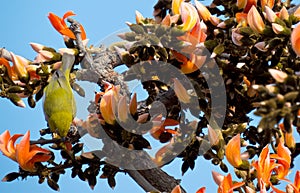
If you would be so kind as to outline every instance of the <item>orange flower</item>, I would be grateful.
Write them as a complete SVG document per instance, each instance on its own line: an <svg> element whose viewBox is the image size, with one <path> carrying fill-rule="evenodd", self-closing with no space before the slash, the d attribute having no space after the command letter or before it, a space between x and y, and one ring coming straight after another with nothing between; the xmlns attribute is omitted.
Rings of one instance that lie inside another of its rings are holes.
<svg viewBox="0 0 300 193"><path fill-rule="evenodd" d="M181 193L181 190L180 185L176 185L178 186L175 186L171 193Z"/></svg>
<svg viewBox="0 0 300 193"><path fill-rule="evenodd" d="M199 190L198 189L196 193L205 193L206 189L205 187L201 187Z"/></svg>
<svg viewBox="0 0 300 193"><path fill-rule="evenodd" d="M286 146L292 149L294 149L296 145L295 139L293 133L293 128L291 128L290 132L287 132L284 127L284 125L285 124L281 123L279 125L280 131L282 132L282 136L284 143L285 141Z"/></svg>
<svg viewBox="0 0 300 193"><path fill-rule="evenodd" d="M11 137L9 132L7 129L5 132L0 135L0 149L4 155L17 162L18 162L21 168L26 171L33 172L37 169L34 163L47 161L51 158L50 151L47 150L39 147L35 145L30 145L30 133L28 130L27 132L22 139L19 144L15 145L14 145L16 140L20 137L24 135L20 134L16 134Z"/></svg>
<svg viewBox="0 0 300 193"><path fill-rule="evenodd" d="M0 135L0 149L3 154L9 158L15 161L16 161L16 155L15 150L16 152L15 146L16 145L14 145L16 141L19 137L24 136L21 134L16 134L12 136L11 136L9 131L7 130Z"/></svg>
<svg viewBox="0 0 300 193"><path fill-rule="evenodd" d="M198 13L203 20L206 21L210 20L211 16L211 14L209 10L208 10L206 6L205 6L197 0L195 1L195 5L198 11Z"/></svg>
<svg viewBox="0 0 300 193"><path fill-rule="evenodd" d="M233 190L242 186L246 183L242 182L238 182L233 184L231 175L230 173L226 176L224 176L224 178L222 182L220 184L218 188L218 193L233 193Z"/></svg>
<svg viewBox="0 0 300 193"><path fill-rule="evenodd" d="M231 165L237 168L243 163L242 159L241 158L240 147L241 149L240 142L240 134L239 134L230 139L226 147L225 154L228 161Z"/></svg>
<svg viewBox="0 0 300 193"><path fill-rule="evenodd" d="M272 9L274 6L275 0L260 0L260 3L263 11L265 8L265 6L267 6Z"/></svg>
<svg viewBox="0 0 300 193"><path fill-rule="evenodd" d="M180 9L181 3L184 1L182 0L173 0L172 3L172 10L173 14L180 14Z"/></svg>
<svg viewBox="0 0 300 193"><path fill-rule="evenodd" d="M277 148L277 154L273 154L269 157L276 159L278 164L278 167L275 168L275 170L277 174L277 178L280 179L284 179L285 177L289 172L291 160L291 154L290 150L286 147L285 147L283 142L281 141L280 141Z"/></svg>
<svg viewBox="0 0 300 193"><path fill-rule="evenodd" d="M105 82L105 86L106 86L105 92L102 97L100 103L100 109L101 115L105 121L109 124L114 124L116 119L115 114L117 106L117 102L119 98L119 87L117 86L115 86L107 82Z"/></svg>
<svg viewBox="0 0 300 193"><path fill-rule="evenodd" d="M239 10L240 9L244 9L247 3L247 0L237 0L236 4Z"/></svg>
<svg viewBox="0 0 300 193"><path fill-rule="evenodd" d="M257 176L258 180L262 180L266 185L269 185L270 184L270 180L271 174L273 170L276 166L278 166L272 158L272 160L270 159L269 150L268 146L265 146L260 154L258 161L253 162L252 165L255 168L257 172Z"/></svg>
<svg viewBox="0 0 300 193"><path fill-rule="evenodd" d="M1 65L5 66L5 67L7 71L7 73L10 79L12 80L13 78L12 79L13 74L12 73L12 69L8 61L9 60L7 60L4 58L0 58L0 67Z"/></svg>
<svg viewBox="0 0 300 193"><path fill-rule="evenodd" d="M69 29L64 20L69 17L72 16L77 15L71 11L67 11L63 16L63 18L61 18L53 13L50 12L48 16L49 19L52 25L59 33L68 37L72 39L76 39L76 38L73 32ZM82 25L80 25L81 35L82 40L85 40L86 38L86 34L84 29Z"/></svg>
<svg viewBox="0 0 300 193"><path fill-rule="evenodd" d="M150 133L151 134L153 138L158 139L160 139L159 138L161 134L166 132L172 134L177 134L177 131L170 129L166 129L166 127L170 126L174 126L179 125L179 122L176 120L168 118L164 120L164 121L162 120L162 116L157 116L153 121L154 126L151 128ZM162 125L161 123L163 121Z"/></svg>
<svg viewBox="0 0 300 193"><path fill-rule="evenodd" d="M248 14L247 13L239 12L240 13L236 13L236 17L235 15L237 23L242 24L242 26L246 25L247 23L247 16Z"/></svg>
<svg viewBox="0 0 300 193"><path fill-rule="evenodd" d="M252 6L255 6L256 8L257 4L257 0L247 0L247 3L244 9L244 12L247 13L248 13Z"/></svg>
<svg viewBox="0 0 300 193"><path fill-rule="evenodd" d="M14 71L17 75L19 79L23 82L27 82L29 77L28 71L26 69L29 65L30 61L22 57L23 56L15 55L15 54L11 52L10 54L11 54L13 65L13 69Z"/></svg>
<svg viewBox="0 0 300 193"><path fill-rule="evenodd" d="M300 56L300 25L298 24L293 30L291 36L291 41L292 47L294 51L297 55L298 56Z"/></svg>
<svg viewBox="0 0 300 193"><path fill-rule="evenodd" d="M292 14L299 19L300 19L300 7L298 7L294 13Z"/></svg>
<svg viewBox="0 0 300 193"><path fill-rule="evenodd" d="M298 170L295 175L294 182L293 184L289 184L286 186L291 186L294 191L294 193L300 193L300 170Z"/></svg>
<svg viewBox="0 0 300 193"><path fill-rule="evenodd" d="M247 21L251 29L258 33L260 33L265 29L265 25L261 16L257 10L255 6L252 6L248 13L247 17Z"/></svg>
<svg viewBox="0 0 300 193"><path fill-rule="evenodd" d="M32 172L36 171L37 167L36 169L35 163L39 162L43 162L47 161L51 158L50 151L39 147L35 145L30 145L30 131L27 131L23 138L22 139L19 144L16 145L16 159L22 169L26 171Z"/></svg>
<svg viewBox="0 0 300 193"><path fill-rule="evenodd" d="M180 6L180 10L183 23L182 26L182 30L184 31L188 31L192 30L195 26L197 22L198 20L199 22L199 17L196 9L192 4L184 2L182 2Z"/></svg>

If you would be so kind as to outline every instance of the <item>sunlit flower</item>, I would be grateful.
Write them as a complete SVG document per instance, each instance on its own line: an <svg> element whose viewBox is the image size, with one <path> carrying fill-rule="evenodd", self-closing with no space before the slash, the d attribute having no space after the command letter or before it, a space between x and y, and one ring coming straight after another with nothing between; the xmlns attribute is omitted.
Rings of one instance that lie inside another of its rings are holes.
<svg viewBox="0 0 300 193"><path fill-rule="evenodd" d="M16 155L15 151L16 151L15 147L15 143L18 138L24 135L20 134L16 134L12 136L11 136L9 131L7 130L0 135L0 149L3 154L13 160L16 161Z"/></svg>
<svg viewBox="0 0 300 193"><path fill-rule="evenodd" d="M145 19L142 14L138 11L135 11L136 19L136 23L138 24L142 23Z"/></svg>
<svg viewBox="0 0 300 193"><path fill-rule="evenodd" d="M13 69L14 71L22 82L27 82L29 78L29 74L27 70L26 69L27 66L29 65L30 61L22 57L23 56L15 55L15 54L11 52L10 54L11 54L13 65Z"/></svg>
<svg viewBox="0 0 300 193"><path fill-rule="evenodd" d="M274 6L275 0L260 0L260 3L263 10L264 10L266 6L272 9Z"/></svg>
<svg viewBox="0 0 300 193"><path fill-rule="evenodd" d="M47 161L51 158L50 151L39 147L35 145L30 145L30 131L27 131L23 138L21 139L20 143L16 145L16 159L20 166L23 170L32 172L36 171L37 167L36 169L35 163L39 162L43 162Z"/></svg>
<svg viewBox="0 0 300 193"><path fill-rule="evenodd" d="M48 16L49 19L52 25L59 33L68 37L72 39L76 39L76 38L73 32L70 30L65 22L65 19L71 16L77 15L71 11L67 11L63 16L63 18L61 18L53 13L50 12ZM85 40L86 38L86 34L84 29L82 25L80 25L81 35L82 40Z"/></svg>
<svg viewBox="0 0 300 193"><path fill-rule="evenodd" d="M182 28L183 31L188 31L192 30L195 26L197 22L198 20L199 22L199 17L196 9L192 4L184 2L182 2L180 6L180 10L182 21L183 21Z"/></svg>
<svg viewBox="0 0 300 193"><path fill-rule="evenodd" d="M120 97L118 104L118 118L121 122L125 122L127 121L129 112L128 113L128 108L126 100L126 96L121 96L123 97Z"/></svg>
<svg viewBox="0 0 300 193"><path fill-rule="evenodd" d="M233 193L233 190L242 186L246 183L242 182L233 183L232 180L231 174L230 173L226 176L224 176L224 178L220 184L218 188L218 193Z"/></svg>
<svg viewBox="0 0 300 193"><path fill-rule="evenodd" d="M283 20L288 20L289 16L288 10L287 10L285 6L283 6L279 12L278 15L279 18Z"/></svg>
<svg viewBox="0 0 300 193"><path fill-rule="evenodd" d="M179 122L176 120L168 118L164 120L162 120L162 115L158 116L151 122L153 122L153 126L150 131L151 136L156 139L159 139L162 133L178 134L177 133L177 131L172 129L167 129L166 127L176 126L179 125Z"/></svg>
<svg viewBox="0 0 300 193"><path fill-rule="evenodd" d="M243 27L247 26L247 16L248 14L247 13L239 12L240 13L236 13L235 17L237 22L239 25L239 26Z"/></svg>
<svg viewBox="0 0 300 193"><path fill-rule="evenodd" d="M237 0L236 4L239 10L240 9L244 9L247 3L247 0Z"/></svg>
<svg viewBox="0 0 300 193"><path fill-rule="evenodd" d="M263 52L265 52L269 49L266 48L266 44L263 40L262 42L259 42L254 45L257 49Z"/></svg>
<svg viewBox="0 0 300 193"><path fill-rule="evenodd" d="M177 23L177 20L178 22L180 16L177 14L172 16L169 14L165 16L161 22L161 24L167 26L171 26L171 24L176 23Z"/></svg>
<svg viewBox="0 0 300 193"><path fill-rule="evenodd" d="M248 13L247 18L248 25L249 25L251 29L258 33L260 33L265 29L265 25L261 16L257 10L255 6L252 6Z"/></svg>
<svg viewBox="0 0 300 193"><path fill-rule="evenodd" d="M175 186L173 190L172 189L171 193L181 193L181 190L180 185L176 185L178 186Z"/></svg>
<svg viewBox="0 0 300 193"><path fill-rule="evenodd" d="M260 192L261 193L267 193L266 186L265 182L261 179L259 180Z"/></svg>
<svg viewBox="0 0 300 193"><path fill-rule="evenodd" d="M266 12L265 16L268 21L272 23L273 21L274 23L277 17L277 15L275 13L270 7L266 6L265 9L265 14Z"/></svg>
<svg viewBox="0 0 300 193"><path fill-rule="evenodd" d="M292 14L299 19L300 19L300 7L298 7L294 13Z"/></svg>
<svg viewBox="0 0 300 193"><path fill-rule="evenodd" d="M209 125L207 125L208 131L208 138L211 145L217 145L219 142L219 137L217 132Z"/></svg>
<svg viewBox="0 0 300 193"><path fill-rule="evenodd" d="M172 10L173 14L180 14L180 6L183 1L184 0L173 0L172 3Z"/></svg>
<svg viewBox="0 0 300 193"><path fill-rule="evenodd" d="M131 115L134 115L137 111L137 105L138 107L137 101L137 97L136 93L134 93L130 101L129 107L129 111Z"/></svg>
<svg viewBox="0 0 300 193"><path fill-rule="evenodd" d="M175 93L179 100L180 101L184 103L189 103L191 98L186 89L185 88L177 78L175 78L173 79L174 85L174 89Z"/></svg>
<svg viewBox="0 0 300 193"><path fill-rule="evenodd" d="M280 34L284 31L284 27L281 25L276 23L272 23L272 29L275 34Z"/></svg>
<svg viewBox="0 0 300 193"><path fill-rule="evenodd" d="M285 147L283 142L280 141L277 148L277 154L272 154L271 153L270 158L273 158L277 160L278 166L274 170L277 174L277 178L280 179L284 179L285 177L289 172L291 160L291 154L290 150L286 147Z"/></svg>
<svg viewBox="0 0 300 193"><path fill-rule="evenodd" d="M217 172L213 171L212 170L212 174L214 182L219 186L220 186L220 185L224 179L224 176L221 174Z"/></svg>
<svg viewBox="0 0 300 193"><path fill-rule="evenodd" d="M7 74L12 81L13 79L13 72L8 60L7 60L4 58L0 58L0 66L4 66L6 68Z"/></svg>
<svg viewBox="0 0 300 193"><path fill-rule="evenodd" d="M237 168L243 163L242 159L241 158L240 147L241 149L240 134L237 135L233 137L233 138L229 140L228 144L227 144L225 152L226 158L231 165Z"/></svg>
<svg viewBox="0 0 300 193"><path fill-rule="evenodd" d="M252 163L252 166L256 169L257 173L257 176L258 180L262 180L266 185L269 185L270 184L270 180L271 174L274 169L277 165L273 159L270 159L269 151L269 147L267 146L265 146L261 152L258 160Z"/></svg>
<svg viewBox="0 0 300 193"><path fill-rule="evenodd" d="M5 132L0 135L0 149L4 155L15 161L19 163L19 165L22 169L26 171L33 172L37 169L35 164L38 162L43 162L47 161L51 158L50 151L39 147L36 145L30 145L30 133L28 130L24 136L22 134L16 134L10 137L10 133L7 129ZM23 136L23 137L20 142L20 143L15 145L16 140L22 136Z"/></svg>
<svg viewBox="0 0 300 193"><path fill-rule="evenodd" d="M100 103L100 109L101 115L105 121L109 124L114 124L116 119L115 114L117 106L117 102L119 97L119 87L106 82L105 84L107 84L107 89L106 87L105 92L102 97Z"/></svg>
<svg viewBox="0 0 300 193"><path fill-rule="evenodd" d="M279 127L282 133L283 137L283 141L285 142L286 146L292 149L294 149L296 145L295 139L293 133L293 129L290 130L290 132L287 132L284 127L284 125L285 124L281 123L280 122Z"/></svg>
<svg viewBox="0 0 300 193"><path fill-rule="evenodd" d="M252 6L255 6L256 8L257 4L257 0L247 0L247 3L243 11L246 13L248 13Z"/></svg>
<svg viewBox="0 0 300 193"><path fill-rule="evenodd" d="M241 41L244 36L239 33L240 29L239 28L235 28L233 29L232 30L232 36L231 34L232 41L235 45L240 46L244 45L243 44L242 41Z"/></svg>
<svg viewBox="0 0 300 193"><path fill-rule="evenodd" d="M287 79L288 75L284 72L276 69L271 69L271 68L268 70L271 75L277 82L282 83Z"/></svg>
<svg viewBox="0 0 300 193"><path fill-rule="evenodd" d="M206 187L202 187L195 192L197 193L205 193L206 189Z"/></svg>
<svg viewBox="0 0 300 193"><path fill-rule="evenodd" d="M291 36L291 41L292 47L294 51L297 55L298 56L300 56L300 25L298 24L293 30Z"/></svg>
<svg viewBox="0 0 300 193"><path fill-rule="evenodd" d="M288 184L287 186L294 190L294 193L300 193L300 170L297 170L295 175L294 182L293 184Z"/></svg>
<svg viewBox="0 0 300 193"><path fill-rule="evenodd" d="M211 14L209 10L208 10L206 6L205 6L197 0L195 1L195 5L198 11L198 13L203 20L206 21L210 20Z"/></svg>

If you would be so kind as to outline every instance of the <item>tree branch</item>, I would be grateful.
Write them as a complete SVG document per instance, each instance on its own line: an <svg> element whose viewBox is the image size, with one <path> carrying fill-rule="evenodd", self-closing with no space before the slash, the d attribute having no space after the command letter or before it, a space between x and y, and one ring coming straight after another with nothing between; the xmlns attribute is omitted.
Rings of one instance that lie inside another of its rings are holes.
<svg viewBox="0 0 300 193"><path fill-rule="evenodd" d="M120 74L114 71L114 67L118 66L123 63L116 52L105 49L100 49L96 50L93 56L83 46L80 34L80 25L74 20L68 20L71 24L70 28L76 36L76 43L80 52L84 54L81 67L84 68L77 72L77 79L83 81L88 81L96 83L100 80L104 80L111 83L115 85L120 85L121 89L121 94L129 94L127 86L123 79L123 75ZM146 191L158 190L162 192L171 192L174 187L179 184L179 181L174 178L166 173L160 168L152 168L154 169L142 170L128 170L129 175ZM144 151L144 155L148 158L149 164L153 164L153 163L148 154ZM182 192L185 193L185 192L182 188Z"/></svg>

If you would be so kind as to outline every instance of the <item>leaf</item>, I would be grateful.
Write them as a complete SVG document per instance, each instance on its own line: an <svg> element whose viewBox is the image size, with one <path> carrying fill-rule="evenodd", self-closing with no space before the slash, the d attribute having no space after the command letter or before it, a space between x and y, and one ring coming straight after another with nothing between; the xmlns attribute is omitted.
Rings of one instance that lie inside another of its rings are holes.
<svg viewBox="0 0 300 193"><path fill-rule="evenodd" d="M181 168L182 174L183 176L188 169L189 167L189 165L188 161L184 161Z"/></svg>
<svg viewBox="0 0 300 193"><path fill-rule="evenodd" d="M2 180L2 182L9 182L13 181L19 177L20 175L20 174L16 172L14 172L7 174Z"/></svg>
<svg viewBox="0 0 300 193"><path fill-rule="evenodd" d="M55 181L50 178L47 178L47 183L49 187L56 191L59 191L59 186Z"/></svg>
<svg viewBox="0 0 300 193"><path fill-rule="evenodd" d="M94 190L94 188L97 182L96 176L92 175L88 177L88 183L91 189Z"/></svg>
<svg viewBox="0 0 300 193"><path fill-rule="evenodd" d="M116 182L114 176L109 176L107 179L109 185L113 190L116 185Z"/></svg>

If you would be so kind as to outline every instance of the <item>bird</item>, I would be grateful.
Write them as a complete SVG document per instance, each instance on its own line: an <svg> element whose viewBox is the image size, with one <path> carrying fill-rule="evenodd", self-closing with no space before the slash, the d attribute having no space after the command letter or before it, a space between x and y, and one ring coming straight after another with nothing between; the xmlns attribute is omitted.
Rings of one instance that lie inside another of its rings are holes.
<svg viewBox="0 0 300 193"><path fill-rule="evenodd" d="M76 103L70 83L70 72L75 60L75 56L67 53L64 53L62 57L62 64L60 68L56 69L52 75L50 80L47 86L45 87L44 92L43 109L45 117L51 132L53 133L54 138L62 138L66 137L71 126L73 120L76 115Z"/></svg>

